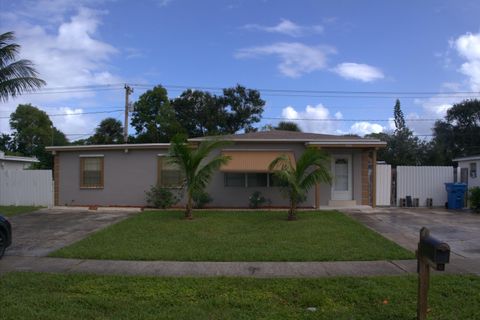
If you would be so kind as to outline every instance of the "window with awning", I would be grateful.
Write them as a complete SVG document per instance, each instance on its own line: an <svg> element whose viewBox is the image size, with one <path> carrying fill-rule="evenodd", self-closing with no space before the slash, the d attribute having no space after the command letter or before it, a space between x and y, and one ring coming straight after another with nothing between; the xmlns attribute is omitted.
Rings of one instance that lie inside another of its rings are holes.
<svg viewBox="0 0 480 320"><path fill-rule="evenodd" d="M293 151L289 150L223 150L221 155L229 156L232 158L228 163L221 166L220 171L225 172L248 172L252 173L259 172L269 172L269 167L272 161L281 155L285 155L289 158L292 165L295 165L295 157Z"/></svg>

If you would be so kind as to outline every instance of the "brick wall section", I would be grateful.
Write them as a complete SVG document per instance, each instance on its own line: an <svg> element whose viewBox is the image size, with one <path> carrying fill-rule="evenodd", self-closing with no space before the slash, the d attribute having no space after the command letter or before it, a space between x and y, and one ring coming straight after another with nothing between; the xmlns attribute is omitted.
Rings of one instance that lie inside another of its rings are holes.
<svg viewBox="0 0 480 320"><path fill-rule="evenodd" d="M370 205L369 188L368 166L369 165L370 157L370 151L368 150L364 150L366 151L362 151L361 160L361 168L362 190L362 205Z"/></svg>
<svg viewBox="0 0 480 320"><path fill-rule="evenodd" d="M59 156L60 155L56 154L54 156L54 165L53 169L54 183L54 205L57 206L59 205L59 196L60 170L60 161Z"/></svg>

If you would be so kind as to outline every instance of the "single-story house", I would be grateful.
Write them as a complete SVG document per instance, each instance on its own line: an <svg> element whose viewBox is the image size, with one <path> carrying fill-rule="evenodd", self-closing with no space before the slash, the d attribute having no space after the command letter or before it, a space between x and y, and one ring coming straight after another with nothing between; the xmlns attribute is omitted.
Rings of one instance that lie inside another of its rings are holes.
<svg viewBox="0 0 480 320"><path fill-rule="evenodd" d="M28 169L33 165L31 164L37 163L40 161L35 158L29 157L13 156L5 155L4 151L0 151L0 170L19 170Z"/></svg>
<svg viewBox="0 0 480 320"><path fill-rule="evenodd" d="M228 208L244 208L249 206L249 198L253 192L258 191L269 200L269 207L287 207L288 203L268 168L272 160L283 153L294 163L308 147L322 148L331 156L328 165L333 177L332 185L325 183L320 184L310 190L302 207L315 208L322 206L375 205L375 174L376 150L386 145L380 140L355 137L285 131L265 131L222 136L221 139L230 141L231 145L213 152L230 156L231 160L216 172L206 190L213 200L208 206ZM46 147L54 154L55 205L116 206L146 206L145 192L155 185L174 188L179 182L179 169L165 161L170 143L149 143L144 144L89 145L75 146L60 146ZM189 143L194 145L212 137L189 138Z"/></svg>
<svg viewBox="0 0 480 320"><path fill-rule="evenodd" d="M467 183L468 187L480 187L480 178L478 175L478 169L480 166L480 155L471 156L453 159L453 161L458 163L458 168L460 168L460 177L459 182Z"/></svg>

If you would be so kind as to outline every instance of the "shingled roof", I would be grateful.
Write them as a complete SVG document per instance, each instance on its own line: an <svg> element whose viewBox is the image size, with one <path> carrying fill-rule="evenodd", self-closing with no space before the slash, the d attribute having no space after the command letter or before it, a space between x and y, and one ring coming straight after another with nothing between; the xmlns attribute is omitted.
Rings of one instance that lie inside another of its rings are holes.
<svg viewBox="0 0 480 320"><path fill-rule="evenodd" d="M277 130L270 131L251 132L247 133L226 135L214 137L202 137L189 139L189 141L200 141L214 138L218 138L223 140L240 141L288 141L309 142L332 141L354 141L375 142L380 140L374 139L370 139L349 135L335 135L311 133Z"/></svg>

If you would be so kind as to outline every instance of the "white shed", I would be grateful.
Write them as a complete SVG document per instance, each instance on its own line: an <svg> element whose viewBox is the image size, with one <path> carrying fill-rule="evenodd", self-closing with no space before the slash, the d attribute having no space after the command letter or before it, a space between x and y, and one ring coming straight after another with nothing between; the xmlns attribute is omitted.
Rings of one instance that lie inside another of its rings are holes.
<svg viewBox="0 0 480 320"><path fill-rule="evenodd" d="M11 156L5 155L5 153L1 151L0 152L0 171L3 170L21 170L30 168L33 163L37 163L40 161L35 158L29 157Z"/></svg>
<svg viewBox="0 0 480 320"><path fill-rule="evenodd" d="M467 183L469 188L477 186L480 187L480 179L478 171L480 167L480 155L471 156L453 159L453 161L458 162L458 167L460 170L460 176L458 180L460 182Z"/></svg>

